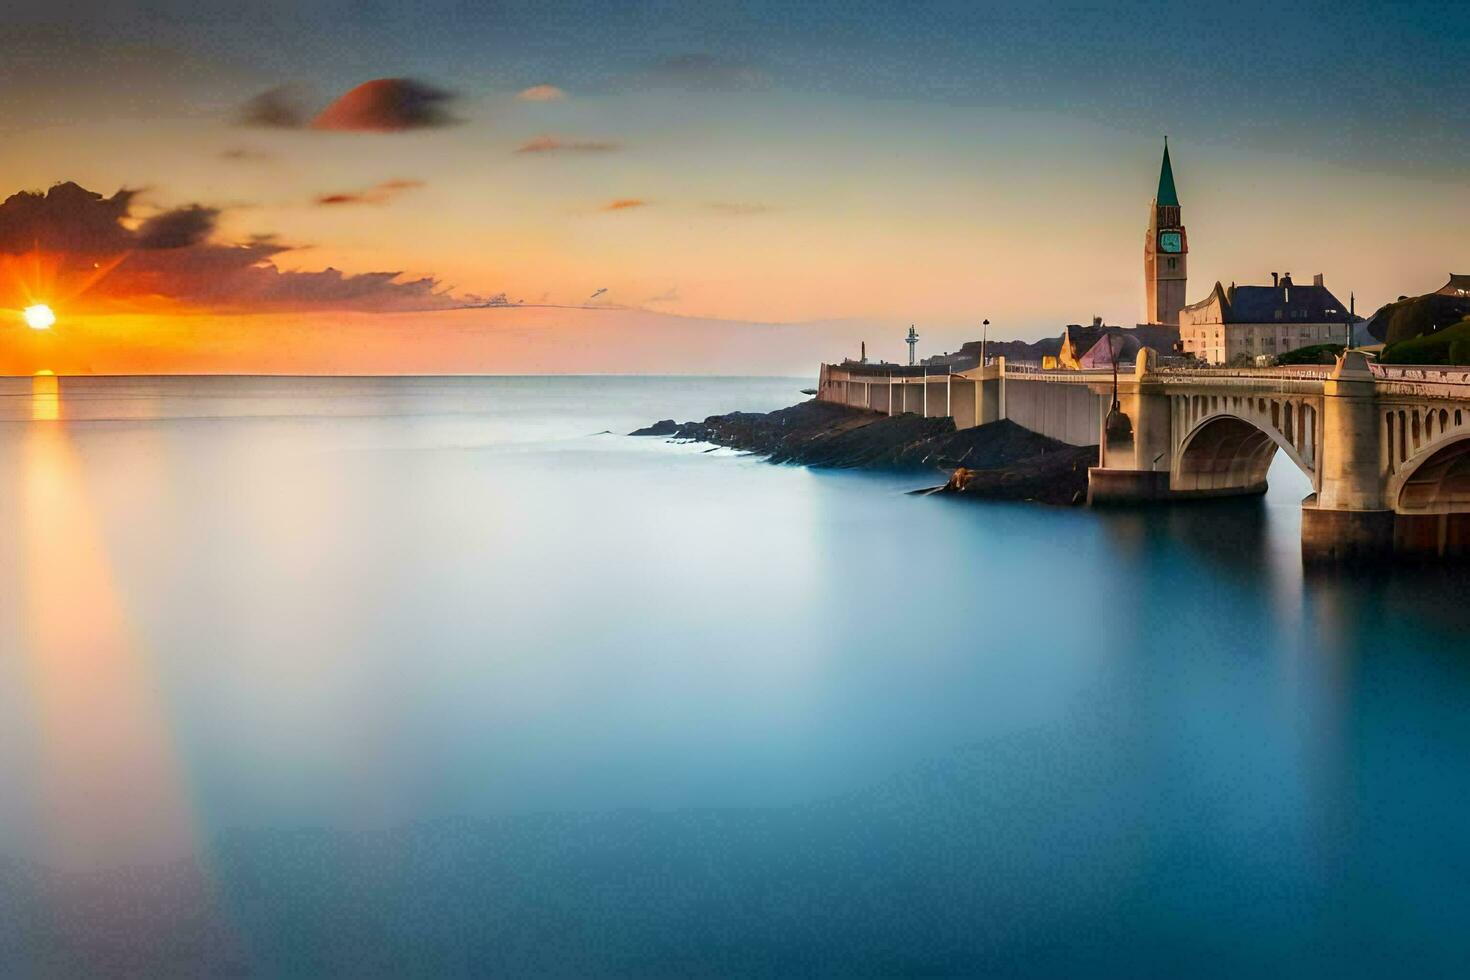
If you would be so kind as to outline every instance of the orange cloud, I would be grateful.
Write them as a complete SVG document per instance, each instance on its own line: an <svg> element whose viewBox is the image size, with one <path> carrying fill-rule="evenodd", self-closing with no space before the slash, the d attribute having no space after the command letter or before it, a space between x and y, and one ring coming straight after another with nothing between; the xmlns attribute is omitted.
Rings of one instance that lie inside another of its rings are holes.
<svg viewBox="0 0 1470 980"><path fill-rule="evenodd" d="M565 140L551 135L541 135L526 142L516 149L515 153L558 153L562 152L585 153L610 152L620 148L620 144L613 141L591 140Z"/></svg>
<svg viewBox="0 0 1470 980"><path fill-rule="evenodd" d="M445 104L453 98L451 93L410 78L385 78L365 82L348 91L322 111L311 123L312 128L320 130L385 133L448 125L456 121L445 109Z"/></svg>
<svg viewBox="0 0 1470 980"><path fill-rule="evenodd" d="M427 310L457 307L470 300L453 297L433 276L399 282L399 272L375 272L353 275L331 268L318 271L283 271L271 261L290 247L263 235L242 243L214 241L218 210L197 204L162 211L137 224L130 211L135 192L124 189L108 198L72 183L62 183L43 193L21 192L0 203L0 266L8 274L0 278L0 306L16 306L23 302L64 302L73 312L174 309L252 312L264 310Z"/></svg>
<svg viewBox="0 0 1470 980"><path fill-rule="evenodd" d="M316 198L315 203L322 206L367 204L382 205L406 191L423 187L424 183L418 180L406 180L400 179L386 181L362 191L350 192L339 192L321 195Z"/></svg>
<svg viewBox="0 0 1470 980"><path fill-rule="evenodd" d="M278 86L253 97L237 111L236 120L239 124L266 128L388 133L450 125L459 121L447 111L447 105L456 97L452 93L412 78L380 78L359 84L342 95L313 117L308 110L308 95L298 86Z"/></svg>
<svg viewBox="0 0 1470 980"><path fill-rule="evenodd" d="M564 90L554 85L543 84L527 88L518 93L517 98L523 101L541 102L564 101L568 96Z"/></svg>
<svg viewBox="0 0 1470 980"><path fill-rule="evenodd" d="M616 199L604 205L600 210L607 212L618 211L648 206L650 202L642 199L634 198L624 198L620 199Z"/></svg>

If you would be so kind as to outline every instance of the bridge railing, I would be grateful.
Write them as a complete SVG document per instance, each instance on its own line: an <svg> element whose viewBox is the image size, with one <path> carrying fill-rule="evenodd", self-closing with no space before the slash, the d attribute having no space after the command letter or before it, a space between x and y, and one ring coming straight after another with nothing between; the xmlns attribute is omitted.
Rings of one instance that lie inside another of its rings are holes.
<svg viewBox="0 0 1470 980"><path fill-rule="evenodd" d="M1112 376L1113 368L1072 369L1058 368L1043 368L1033 364L1013 365L1007 362L1005 369L1006 376L1029 376L1044 380L1083 380L1094 381ZM1117 371L1120 376L1130 376L1136 371L1133 363L1119 364Z"/></svg>
<svg viewBox="0 0 1470 980"><path fill-rule="evenodd" d="M1179 367L1161 367L1149 373L1155 375L1216 379L1239 378L1251 379L1270 378L1278 379L1327 380L1331 375L1334 367L1325 365L1288 365L1266 368L1215 367L1209 366Z"/></svg>
<svg viewBox="0 0 1470 980"><path fill-rule="evenodd" d="M1375 364L1370 364L1370 370L1379 380L1465 385L1470 385L1470 367L1460 366Z"/></svg>

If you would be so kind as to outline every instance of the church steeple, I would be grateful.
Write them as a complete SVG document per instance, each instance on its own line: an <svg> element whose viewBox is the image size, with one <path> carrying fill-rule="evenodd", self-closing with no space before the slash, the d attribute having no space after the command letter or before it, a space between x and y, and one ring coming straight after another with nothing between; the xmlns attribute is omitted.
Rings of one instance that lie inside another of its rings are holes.
<svg viewBox="0 0 1470 980"><path fill-rule="evenodd" d="M1145 241L1144 258L1146 313L1149 323L1178 326L1187 286L1187 262L1188 244L1166 138L1160 168L1157 193L1151 207Z"/></svg>
<svg viewBox="0 0 1470 980"><path fill-rule="evenodd" d="M1156 198L1156 205L1179 207L1179 202L1171 165L1167 141L1167 136L1165 138L1162 161Z"/></svg>

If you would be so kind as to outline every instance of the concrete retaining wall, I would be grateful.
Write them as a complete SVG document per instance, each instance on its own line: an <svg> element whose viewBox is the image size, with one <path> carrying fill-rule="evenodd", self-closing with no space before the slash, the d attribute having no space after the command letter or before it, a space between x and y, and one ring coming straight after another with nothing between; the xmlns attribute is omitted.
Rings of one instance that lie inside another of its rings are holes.
<svg viewBox="0 0 1470 980"><path fill-rule="evenodd" d="M1005 381L1006 417L1023 427L1074 446L1095 445L1099 443L1102 413L1106 407L1104 397L1095 393L1085 384L1025 380L1021 377L1009 376Z"/></svg>
<svg viewBox="0 0 1470 980"><path fill-rule="evenodd" d="M870 407L875 411L885 414L890 414L891 385L884 383L870 385Z"/></svg>
<svg viewBox="0 0 1470 980"><path fill-rule="evenodd" d="M964 429L978 425L976 415L976 382L952 377L950 396L951 413L956 429Z"/></svg>
<svg viewBox="0 0 1470 980"><path fill-rule="evenodd" d="M947 393L948 385L947 380L927 383L928 392L926 412L926 417L945 417L949 415Z"/></svg>
<svg viewBox="0 0 1470 980"><path fill-rule="evenodd" d="M903 391L903 411L919 414L924 414L924 388L922 384L905 384L901 386Z"/></svg>
<svg viewBox="0 0 1470 980"><path fill-rule="evenodd" d="M850 373L837 366L822 365L818 398L885 414L913 413L933 417L951 417L959 430L1007 418L1028 429L1072 445L1085 446L1098 444L1102 416L1107 404L1107 396L1098 393L1090 383L1031 380L1024 375L1004 375L1003 367L961 374L903 378L879 373Z"/></svg>
<svg viewBox="0 0 1470 980"><path fill-rule="evenodd" d="M980 384L979 414L975 424L983 424L1001 419L1005 417L1002 406L1001 393L1001 382L997 379L992 379Z"/></svg>

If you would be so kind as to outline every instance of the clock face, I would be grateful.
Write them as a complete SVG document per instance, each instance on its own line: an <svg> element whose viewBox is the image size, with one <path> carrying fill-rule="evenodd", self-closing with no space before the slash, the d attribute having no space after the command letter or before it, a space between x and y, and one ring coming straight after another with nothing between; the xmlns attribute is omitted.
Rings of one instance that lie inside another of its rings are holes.
<svg viewBox="0 0 1470 980"><path fill-rule="evenodd" d="M1176 231L1164 231L1159 234L1159 250L1166 253L1180 253L1182 250L1182 237L1180 232Z"/></svg>

